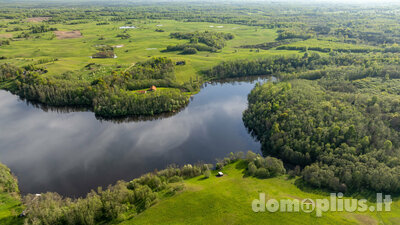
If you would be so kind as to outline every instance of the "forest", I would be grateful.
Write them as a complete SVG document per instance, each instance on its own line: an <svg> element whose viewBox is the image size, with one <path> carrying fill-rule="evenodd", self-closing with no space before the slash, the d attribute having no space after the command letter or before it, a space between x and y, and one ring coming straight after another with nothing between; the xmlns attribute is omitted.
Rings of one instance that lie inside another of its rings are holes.
<svg viewBox="0 0 400 225"><path fill-rule="evenodd" d="M303 168L302 177L309 184L317 188L326 188L337 191L348 192L371 191L393 193L400 191L399 175L400 168L399 149L400 122L398 114L400 107L397 89L399 73L397 68L390 72L390 68L360 68L352 66L347 68L307 73L318 73L318 76L299 74L279 83L271 84L257 85L249 95L249 108L244 112L243 119L246 125L254 136L262 143L263 153L278 157L289 164Z"/></svg>
<svg viewBox="0 0 400 225"><path fill-rule="evenodd" d="M42 75L44 72L34 67L24 71L12 65L5 64L0 67L0 80L4 82L11 82L7 89L27 99L41 102L54 106L85 106L93 109L96 114L103 117L135 115L151 115L178 110L187 104L190 96L180 91L185 88L175 82L174 71L174 66L171 60L164 58L154 58L145 62L137 64L126 71L114 71L109 75L94 80L90 83L86 82L70 80L66 81L62 78L44 78ZM134 91L135 90L149 87L156 84L159 87L173 87L163 90L161 89L144 94ZM96 66L88 64L87 68L92 68Z"/></svg>

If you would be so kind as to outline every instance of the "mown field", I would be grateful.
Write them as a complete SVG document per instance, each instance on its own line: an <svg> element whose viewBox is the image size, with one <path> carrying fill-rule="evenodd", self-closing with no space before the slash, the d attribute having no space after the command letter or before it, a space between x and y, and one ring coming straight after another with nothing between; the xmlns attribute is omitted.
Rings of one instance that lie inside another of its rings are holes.
<svg viewBox="0 0 400 225"><path fill-rule="evenodd" d="M217 171L213 171L213 176L207 179L203 179L203 176L193 178L185 181L185 190L175 196L164 199L158 203L137 216L120 224L282 224L284 220L284 224L398 224L400 221L400 201L395 201L392 205L392 212L359 213L337 212L329 212L325 213L319 218L315 217L315 212L309 214L296 212L288 213L279 212L273 213L268 212L256 213L252 211L251 204L253 200L258 198L259 193L265 193L267 198L282 199L297 199L302 200L306 198L317 199L330 197L328 192L314 190L312 191L306 189L302 190L296 185L296 179L290 179L286 176L267 179L261 179L250 177L245 177L240 162L226 166L222 171L226 174L224 177L215 177Z"/></svg>

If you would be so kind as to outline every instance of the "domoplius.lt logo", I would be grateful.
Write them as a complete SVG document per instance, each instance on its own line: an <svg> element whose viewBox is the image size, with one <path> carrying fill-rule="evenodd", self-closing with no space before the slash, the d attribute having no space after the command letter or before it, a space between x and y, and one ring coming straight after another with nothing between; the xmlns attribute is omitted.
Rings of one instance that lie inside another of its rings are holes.
<svg viewBox="0 0 400 225"><path fill-rule="evenodd" d="M311 213L315 211L316 217L322 217L323 212L365 212L368 210L372 212L377 211L379 212L384 211L386 212L391 211L392 200L390 195L385 195L384 199L382 193L376 193L376 204L367 201L367 199L361 199L343 198L343 193L331 193L329 198L317 199L305 198L307 199L282 199L278 200L271 198L267 199L265 193L259 193L259 199L254 199L252 203L252 210L257 213L262 212L269 212L273 213L278 212L298 212Z"/></svg>

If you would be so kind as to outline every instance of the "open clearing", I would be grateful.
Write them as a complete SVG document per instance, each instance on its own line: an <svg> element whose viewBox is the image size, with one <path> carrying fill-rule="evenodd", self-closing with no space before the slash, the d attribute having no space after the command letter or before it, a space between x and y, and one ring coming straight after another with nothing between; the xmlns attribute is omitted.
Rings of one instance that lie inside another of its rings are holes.
<svg viewBox="0 0 400 225"><path fill-rule="evenodd" d="M11 38L14 36L12 34L6 33L4 34L0 34L0 38Z"/></svg>
<svg viewBox="0 0 400 225"><path fill-rule="evenodd" d="M373 218L367 215L354 215L354 216L361 224L368 225L375 225L379 223Z"/></svg>
<svg viewBox="0 0 400 225"><path fill-rule="evenodd" d="M33 17L31 18L27 18L26 21L29 22L34 22L36 23L50 20L52 18L50 17Z"/></svg>
<svg viewBox="0 0 400 225"><path fill-rule="evenodd" d="M76 30L74 31L54 31L54 32L58 39L70 39L79 38L83 37L80 31Z"/></svg>

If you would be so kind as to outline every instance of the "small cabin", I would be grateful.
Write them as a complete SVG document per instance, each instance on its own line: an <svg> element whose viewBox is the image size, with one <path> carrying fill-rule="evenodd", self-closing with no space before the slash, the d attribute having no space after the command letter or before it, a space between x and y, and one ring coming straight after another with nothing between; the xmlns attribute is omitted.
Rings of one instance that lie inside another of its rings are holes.
<svg viewBox="0 0 400 225"><path fill-rule="evenodd" d="M139 93L144 94L148 92L145 90L140 90L136 92Z"/></svg>
<svg viewBox="0 0 400 225"><path fill-rule="evenodd" d="M149 89L149 91L156 91L157 90L156 86L152 85Z"/></svg>
<svg viewBox="0 0 400 225"><path fill-rule="evenodd" d="M220 177L222 177L224 174L222 172L218 172L217 176Z"/></svg>

